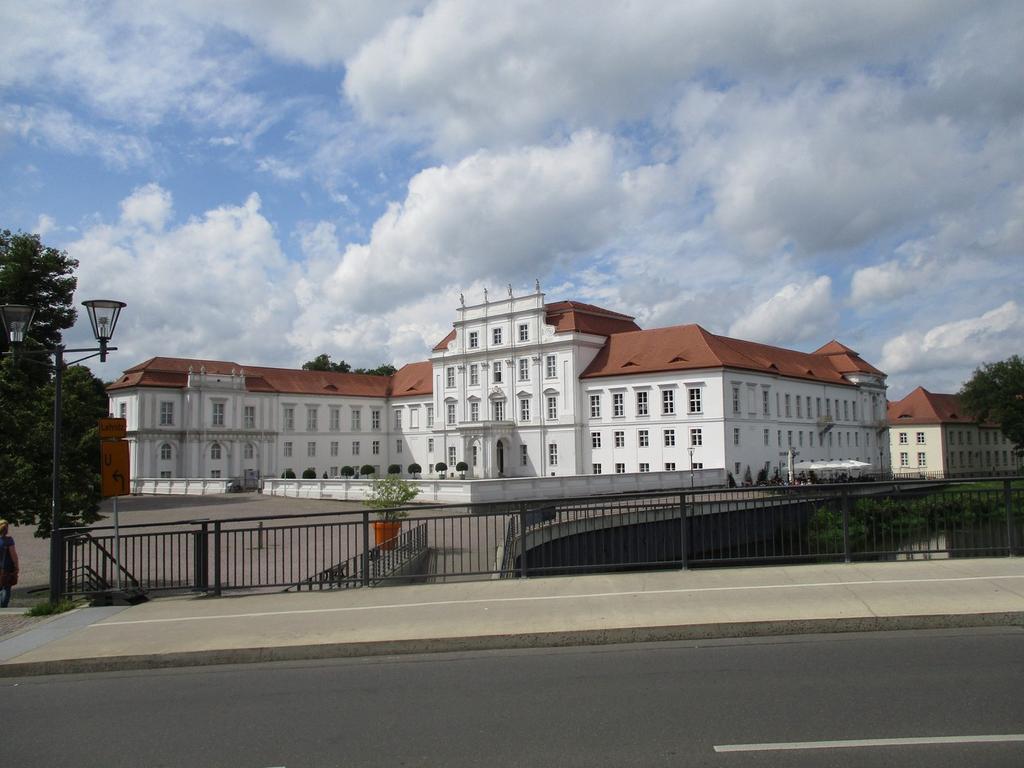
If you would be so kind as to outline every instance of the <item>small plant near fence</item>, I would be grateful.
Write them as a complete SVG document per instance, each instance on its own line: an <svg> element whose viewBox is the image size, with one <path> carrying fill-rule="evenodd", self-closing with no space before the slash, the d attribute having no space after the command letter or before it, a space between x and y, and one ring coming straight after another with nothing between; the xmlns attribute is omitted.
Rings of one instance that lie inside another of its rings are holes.
<svg viewBox="0 0 1024 768"><path fill-rule="evenodd" d="M408 512L397 508L415 499L419 493L419 489L409 482L394 475L374 480L364 504L379 511L380 520L391 521L398 520L408 516Z"/></svg>

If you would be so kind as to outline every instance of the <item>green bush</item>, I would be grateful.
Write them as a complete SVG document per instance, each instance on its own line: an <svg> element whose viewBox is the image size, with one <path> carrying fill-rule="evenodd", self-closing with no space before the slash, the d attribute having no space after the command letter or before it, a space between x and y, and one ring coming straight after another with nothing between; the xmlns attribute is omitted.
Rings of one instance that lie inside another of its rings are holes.
<svg viewBox="0 0 1024 768"><path fill-rule="evenodd" d="M381 520L392 521L407 517L408 511L396 508L413 500L419 493L419 489L407 481L390 474L387 478L374 480L365 502L367 506L380 510L379 515Z"/></svg>
<svg viewBox="0 0 1024 768"><path fill-rule="evenodd" d="M315 479L317 476L316 470L311 467L305 469L302 474L302 479Z"/></svg>
<svg viewBox="0 0 1024 768"><path fill-rule="evenodd" d="M364 477L369 477L375 475L375 470L373 466L367 464L361 466L360 471L360 475Z"/></svg>
<svg viewBox="0 0 1024 768"><path fill-rule="evenodd" d="M341 476L347 478L352 477L355 473L354 467L347 465L340 468L340 472Z"/></svg>
<svg viewBox="0 0 1024 768"><path fill-rule="evenodd" d="M397 464L390 464L388 468L388 475L401 475L401 465Z"/></svg>
<svg viewBox="0 0 1024 768"><path fill-rule="evenodd" d="M446 472L448 468L446 463L442 461L443 462L437 462L434 466L435 471L440 472L438 473Z"/></svg>
<svg viewBox="0 0 1024 768"><path fill-rule="evenodd" d="M461 461L456 464L455 470L463 473L469 470L468 463Z"/></svg>
<svg viewBox="0 0 1024 768"><path fill-rule="evenodd" d="M296 475L292 469L289 468L284 470L282 474L282 478L287 479L295 479Z"/></svg>
<svg viewBox="0 0 1024 768"><path fill-rule="evenodd" d="M413 463L408 466L407 470L410 475L416 475L421 474L422 470L421 466L417 463Z"/></svg>

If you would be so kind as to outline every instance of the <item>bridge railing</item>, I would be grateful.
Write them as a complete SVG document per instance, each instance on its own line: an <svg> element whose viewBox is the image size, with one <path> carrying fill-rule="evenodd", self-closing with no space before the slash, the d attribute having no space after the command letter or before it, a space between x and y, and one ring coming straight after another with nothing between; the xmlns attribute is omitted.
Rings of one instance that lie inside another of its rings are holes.
<svg viewBox="0 0 1024 768"><path fill-rule="evenodd" d="M1024 480L895 481L830 485L763 486L531 501L411 507L394 541L376 544L372 512L329 512L121 526L117 543L109 527L61 530L65 545L67 593L94 592L97 583L113 584L115 560L123 570L123 581L145 591L193 591L217 594L227 590L337 588L415 581L427 582L679 567L1010 555L1024 551Z"/></svg>

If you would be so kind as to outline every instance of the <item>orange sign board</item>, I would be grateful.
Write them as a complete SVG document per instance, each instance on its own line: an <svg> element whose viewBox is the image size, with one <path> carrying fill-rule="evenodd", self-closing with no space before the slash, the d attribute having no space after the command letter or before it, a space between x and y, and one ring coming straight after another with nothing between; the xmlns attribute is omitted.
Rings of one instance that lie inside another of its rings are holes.
<svg viewBox="0 0 1024 768"><path fill-rule="evenodd" d="M101 442L101 493L102 497L130 495L129 470L129 442Z"/></svg>
<svg viewBox="0 0 1024 768"><path fill-rule="evenodd" d="M122 418L107 417L99 419L98 425L99 431L99 436L101 440L114 439L123 439L126 435L126 419Z"/></svg>

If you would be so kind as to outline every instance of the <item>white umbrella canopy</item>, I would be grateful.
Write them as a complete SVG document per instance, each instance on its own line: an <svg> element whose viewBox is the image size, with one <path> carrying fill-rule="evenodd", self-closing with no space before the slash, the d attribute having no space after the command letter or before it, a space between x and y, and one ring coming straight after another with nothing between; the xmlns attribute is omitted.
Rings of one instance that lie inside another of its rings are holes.
<svg viewBox="0 0 1024 768"><path fill-rule="evenodd" d="M794 468L798 471L816 471L839 470L859 470L873 466L869 463L850 459L843 459L841 460L807 460L795 463Z"/></svg>

